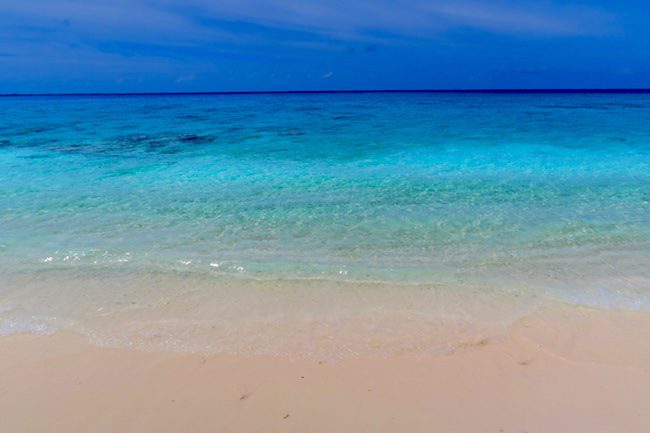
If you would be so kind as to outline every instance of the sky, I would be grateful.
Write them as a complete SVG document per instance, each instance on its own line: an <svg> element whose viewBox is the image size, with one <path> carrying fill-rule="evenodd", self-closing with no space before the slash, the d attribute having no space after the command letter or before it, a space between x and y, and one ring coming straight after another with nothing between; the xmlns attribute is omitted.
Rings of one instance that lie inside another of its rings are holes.
<svg viewBox="0 0 650 433"><path fill-rule="evenodd" d="M188 92L221 91L430 89L578 88L650 88L650 4L645 0L554 0L95 0L0 0L0 93Z"/></svg>

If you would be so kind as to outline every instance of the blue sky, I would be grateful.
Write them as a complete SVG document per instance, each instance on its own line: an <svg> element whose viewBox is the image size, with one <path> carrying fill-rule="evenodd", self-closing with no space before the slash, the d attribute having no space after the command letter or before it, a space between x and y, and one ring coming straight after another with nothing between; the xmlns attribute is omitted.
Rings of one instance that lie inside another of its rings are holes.
<svg viewBox="0 0 650 433"><path fill-rule="evenodd" d="M641 1L416 0L1 0L0 5L0 93L297 90L384 89L650 87L650 5Z"/></svg>

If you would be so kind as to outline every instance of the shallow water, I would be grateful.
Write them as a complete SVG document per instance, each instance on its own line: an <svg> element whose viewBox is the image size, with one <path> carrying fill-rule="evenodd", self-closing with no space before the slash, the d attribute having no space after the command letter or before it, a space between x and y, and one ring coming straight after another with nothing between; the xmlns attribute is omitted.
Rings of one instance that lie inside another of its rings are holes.
<svg viewBox="0 0 650 433"><path fill-rule="evenodd" d="M277 332L247 343L263 352L292 332L298 336L285 350L324 345L299 332L308 324L326 337L363 325L378 335L413 316L413 326L401 334L412 336L440 320L484 330L516 318L543 302L564 302L601 307L640 310L650 308L650 94L453 94L407 93L403 94L335 94L0 98L0 273L0 333L75 327L102 341L141 342L127 327L140 329L146 316L150 334L164 334L174 347L244 350L237 342L275 323ZM419 348L449 344L442 335L413 344ZM411 346L395 336L395 348ZM271 292L283 301L276 306Z"/></svg>

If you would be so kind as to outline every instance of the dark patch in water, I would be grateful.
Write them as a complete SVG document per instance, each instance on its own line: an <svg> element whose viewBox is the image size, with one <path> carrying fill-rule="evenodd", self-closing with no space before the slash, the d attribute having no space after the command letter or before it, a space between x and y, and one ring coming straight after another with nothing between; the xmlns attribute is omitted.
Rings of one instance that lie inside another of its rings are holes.
<svg viewBox="0 0 650 433"><path fill-rule="evenodd" d="M332 117L332 120L349 121L366 121L371 120L375 117L373 114L365 113L342 113Z"/></svg>
<svg viewBox="0 0 650 433"><path fill-rule="evenodd" d="M293 129L295 130L280 131L278 134L278 135L283 136L302 136L307 134L301 130L297 129Z"/></svg>
<svg viewBox="0 0 650 433"><path fill-rule="evenodd" d="M82 152L83 150L83 146L79 144L72 144L65 146L61 146L51 147L49 150L57 152L72 153Z"/></svg>
<svg viewBox="0 0 650 433"><path fill-rule="evenodd" d="M301 106L297 108L297 111L306 112L320 111L323 109L319 106Z"/></svg>
<svg viewBox="0 0 650 433"><path fill-rule="evenodd" d="M28 131L32 133L39 133L46 132L52 128L44 127L35 127L28 130Z"/></svg>
<svg viewBox="0 0 650 433"><path fill-rule="evenodd" d="M50 155L41 153L39 154L34 154L25 156L22 158L29 159L46 159L51 157Z"/></svg>
<svg viewBox="0 0 650 433"><path fill-rule="evenodd" d="M207 135L195 135L191 134L189 135L181 136L178 141L184 142L188 142L207 143L211 142L215 140L215 137Z"/></svg>
<svg viewBox="0 0 650 433"><path fill-rule="evenodd" d="M206 120L209 118L206 116L190 114L187 114L183 115L177 116L178 119L193 120Z"/></svg>

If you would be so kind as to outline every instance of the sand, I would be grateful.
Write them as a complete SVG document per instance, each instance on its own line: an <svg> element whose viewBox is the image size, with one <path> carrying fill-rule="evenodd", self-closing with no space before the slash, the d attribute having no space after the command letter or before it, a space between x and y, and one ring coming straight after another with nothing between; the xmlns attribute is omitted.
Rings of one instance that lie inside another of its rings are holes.
<svg viewBox="0 0 650 433"><path fill-rule="evenodd" d="M153 433L240 432L361 433L365 432L454 433L474 432L553 433L650 433L650 314L600 311L574 307L563 307L539 312L514 324L505 339L481 340L449 354L406 354L388 357L354 358L333 362L314 359L186 353L164 353L92 346L81 336L67 331L52 335L13 335L0 338L0 433L60 433L141 432Z"/></svg>

